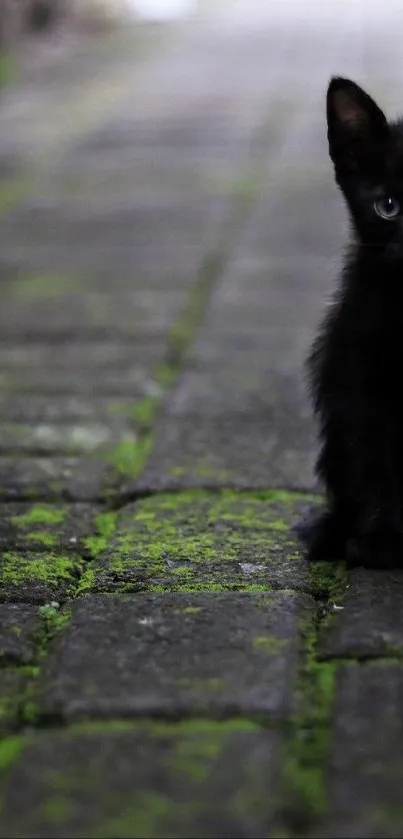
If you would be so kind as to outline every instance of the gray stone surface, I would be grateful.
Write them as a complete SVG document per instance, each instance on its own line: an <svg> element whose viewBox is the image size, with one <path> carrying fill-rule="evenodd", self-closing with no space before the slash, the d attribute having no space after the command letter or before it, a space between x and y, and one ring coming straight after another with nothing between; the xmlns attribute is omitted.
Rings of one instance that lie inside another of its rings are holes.
<svg viewBox="0 0 403 839"><path fill-rule="evenodd" d="M22 702L22 698L29 686L32 675L32 665L23 666L11 664L10 666L2 667L1 671L0 688L0 737L6 738L19 730L21 723L21 718L20 714ZM1 829L1 817L0 819L0 831ZM6 739L6 743L10 742Z"/></svg>
<svg viewBox="0 0 403 839"><path fill-rule="evenodd" d="M170 417L165 426L159 425L157 443L143 473L138 480L127 482L126 491L162 491L180 488L203 488L223 487L246 489L250 488L259 489L271 485L288 489L318 491L318 485L313 475L313 465L314 455L312 422L298 422L298 415L289 416L287 425L281 425L282 406L276 410L263 409L261 416L242 416L224 412L213 421L191 415L178 419Z"/></svg>
<svg viewBox="0 0 403 839"><path fill-rule="evenodd" d="M283 716L290 713L300 644L296 632L298 621L312 617L314 602L308 596L285 592L274 592L262 595L228 594L113 596L84 598L74 605L72 620L45 668L39 702L42 712L68 721L85 717L123 717L145 715L173 717L204 714L218 716L265 714Z"/></svg>
<svg viewBox="0 0 403 839"><path fill-rule="evenodd" d="M125 362L99 364L91 355L91 348L86 349L88 354L86 361L76 353L75 364L69 362L68 355L61 366L53 357L49 349L47 362L38 361L34 367L35 347L28 346L25 351L28 356L32 350L32 361L28 364L22 359L13 364L9 362L2 371L0 357L0 375L4 389L11 393L18 391L29 394L62 395L69 393L73 396L77 394L82 396L93 393L95 397L110 394L119 396L123 394L132 401L152 394L156 388L154 381L153 368L165 361L166 346L154 347L147 344L136 353L135 347L127 351Z"/></svg>
<svg viewBox="0 0 403 839"><path fill-rule="evenodd" d="M329 203L328 227L323 238L323 252L298 249L298 260L289 253L282 259L272 242L280 235L276 218L275 232L270 235L270 215L265 199L255 218L253 214L211 299L205 322L187 359L185 371L166 403L166 413L161 422L155 450L137 485L142 489L156 490L185 486L226 485L240 487L263 487L268 485L311 490L317 488L313 467L317 445L313 420L304 382L305 374L303 366L321 310L323 289L328 289L334 274L334 258L324 256L328 242L328 255L335 246L334 226L339 216L339 204ZM292 216L299 231L302 217L312 237L312 220L309 226L302 208L292 208ZM273 182L281 182L288 168L282 163ZM289 196L280 196L280 212L290 207ZM259 238L256 231L264 220L267 234ZM181 469L181 481L172 473Z"/></svg>
<svg viewBox="0 0 403 839"><path fill-rule="evenodd" d="M204 837L215 839L225 836L249 838L276 835L282 826L278 808L278 769L280 738L276 733L241 720L218 723L200 720L176 725L160 723L100 728L76 729L46 733L29 738L3 786L4 806L0 829L1 837L68 837L72 836L103 837L120 836L133 838ZM13 754L18 758L17 742Z"/></svg>
<svg viewBox="0 0 403 839"><path fill-rule="evenodd" d="M111 535L107 545L84 575L80 583L80 591L107 592L182 591L269 590L273 587L311 590L309 568L303 558L300 546L292 529L311 510L313 503L309 496L269 491L261 494L205 493L162 494L124 507L117 517L115 533Z"/></svg>
<svg viewBox="0 0 403 839"><path fill-rule="evenodd" d="M12 394L0 393L0 415L2 419L1 429L10 424L35 426L44 425L50 427L56 432L60 427L60 433L75 427L87 428L97 424L106 425L111 433L119 434L127 430L127 420L131 419L135 426L135 405L122 398L96 396L92 394L78 395L63 395L49 399L49 395L39 394Z"/></svg>
<svg viewBox="0 0 403 839"><path fill-rule="evenodd" d="M30 605L11 603L0 603L0 661L2 666L13 664L32 664L35 659L35 647L36 637L41 628L40 614L37 607Z"/></svg>
<svg viewBox="0 0 403 839"><path fill-rule="evenodd" d="M355 658L392 658L403 654L403 628L401 619L403 606L403 575L398 572L380 572L358 569L349 575L349 584L342 601L343 610L332 616L322 634L319 645L320 656L324 658L350 657Z"/></svg>
<svg viewBox="0 0 403 839"><path fill-rule="evenodd" d="M105 418L100 420L95 417L93 422L87 422L53 423L40 420L37 425L3 423L0 430L0 452L10 454L14 451L28 456L76 455L81 455L100 450L101 446L112 446L122 443L136 443L138 436L134 429L127 428L127 424L118 430ZM82 385L82 391L86 392L85 381Z"/></svg>
<svg viewBox="0 0 403 839"><path fill-rule="evenodd" d="M0 457L0 497L2 501L37 500L102 501L113 486L113 469L106 461L90 457L17 457L12 455Z"/></svg>
<svg viewBox="0 0 403 839"><path fill-rule="evenodd" d="M217 226L222 223L226 201L222 201L219 196L201 197L196 193L189 197L177 197L171 193L164 198L161 193L136 203L136 194L134 190L131 199L124 201L118 196L117 201L109 200L105 209L105 195L101 195L101 203L94 202L90 215L85 202L76 202L58 197L55 202L48 201L45 207L32 206L31 202L26 202L26 207L8 214L1 227L0 245L12 245L23 239L25 247L46 247L50 237L53 245L60 243L66 247L84 247L90 249L104 248L106 240L111 248L127 249L131 247L134 238L138 245L150 243L150 239L157 231L162 244L178 247L197 244L204 250L209 249L214 242ZM79 155L77 148L74 154Z"/></svg>
<svg viewBox="0 0 403 839"><path fill-rule="evenodd" d="M402 729L403 668L400 663L394 664L385 661L376 663L342 665L338 674L332 737L332 752L327 764L327 785L329 800L329 817L319 828L316 835L332 837L337 836L356 839L363 837L397 839L402 835L403 817L401 798L401 783L403 764L401 745Z"/></svg>

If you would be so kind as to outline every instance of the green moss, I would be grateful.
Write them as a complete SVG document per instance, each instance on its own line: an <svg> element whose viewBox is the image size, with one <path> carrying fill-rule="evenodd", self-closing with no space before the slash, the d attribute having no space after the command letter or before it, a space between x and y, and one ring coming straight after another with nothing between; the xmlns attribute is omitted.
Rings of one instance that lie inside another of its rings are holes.
<svg viewBox="0 0 403 839"><path fill-rule="evenodd" d="M29 182L23 178L13 178L3 182L0 187L0 215L1 215L7 212L17 205L22 200L29 190Z"/></svg>
<svg viewBox="0 0 403 839"><path fill-rule="evenodd" d="M258 636L253 639L252 642L253 647L256 649L269 654L276 654L280 653L288 642L287 639L284 639L273 636Z"/></svg>
<svg viewBox="0 0 403 839"><path fill-rule="evenodd" d="M156 382L165 390L170 387L173 383L175 379L175 371L170 364L161 364L156 367L154 371L154 377Z"/></svg>
<svg viewBox="0 0 403 839"><path fill-rule="evenodd" d="M202 607L188 606L183 608L182 607L181 612L184 614L193 615L198 613L202 611Z"/></svg>
<svg viewBox="0 0 403 839"><path fill-rule="evenodd" d="M36 543L44 545L46 547L53 547L59 542L58 537L54 534L50 532L46 531L33 531L24 535L23 538L25 542L32 543Z"/></svg>
<svg viewBox="0 0 403 839"><path fill-rule="evenodd" d="M224 258L224 247L220 244L215 252L207 255L201 267L198 281L191 290L184 309L168 335L168 366L172 373L172 380L174 377L174 370L179 367L185 352L194 335L203 315L216 280L223 266Z"/></svg>
<svg viewBox="0 0 403 839"><path fill-rule="evenodd" d="M131 796L130 805L113 818L101 823L96 829L91 831L91 836L106 837L116 835L120 837L174 837L178 835L186 835L185 831L192 825L203 825L203 815L214 812L214 801L209 800L216 790L215 778L225 790L225 775L227 771L230 780L228 795L229 803L219 803L219 810L229 808L229 815L235 807L243 816L256 814L256 800L261 792L256 793L253 773L240 761L236 794L231 795L232 779L232 769L226 766L226 749L230 744L233 736L260 734L260 728L247 720L230 720L217 723L203 720L195 720L173 724L156 722L146 727L142 725L137 728L139 733L167 741L166 748L160 750L161 758L160 771L173 781L173 790L183 789L184 794L178 799L176 794L169 796L138 790ZM202 828L195 833L202 835ZM257 770L261 773L261 764Z"/></svg>
<svg viewBox="0 0 403 839"><path fill-rule="evenodd" d="M59 604L55 602L52 602L39 607L39 612L44 624L47 638L47 642L59 632L64 629L71 619L71 611L67 608L61 610Z"/></svg>
<svg viewBox="0 0 403 839"><path fill-rule="evenodd" d="M37 665L21 666L19 663L12 666L6 666L2 668L1 677L0 716L0 741L10 733L10 730L14 730L21 720L21 708L33 682L38 677L39 669Z"/></svg>
<svg viewBox="0 0 403 839"><path fill-rule="evenodd" d="M168 470L168 475L174 477L180 477L184 475L186 471L184 467L180 467L176 466L178 467L173 467Z"/></svg>
<svg viewBox="0 0 403 839"><path fill-rule="evenodd" d="M67 508L61 508L46 504L35 504L26 513L12 517L11 521L17 526L23 527L29 525L38 524L59 525L64 521L67 515Z"/></svg>
<svg viewBox="0 0 403 839"><path fill-rule="evenodd" d="M285 790L284 795L286 812L290 822L304 829L320 815L325 813L327 806L327 798L324 769L331 747L331 724L334 696L335 670L336 666L333 662L325 663L317 663L315 656L316 645L315 630L307 628L306 637L306 656L304 669L300 677L299 690L299 711L293 721L294 734L286 754L284 774Z"/></svg>
<svg viewBox="0 0 403 839"><path fill-rule="evenodd" d="M213 582L207 579L197 582L197 580L187 583L181 580L168 582L164 584L133 581L134 582L112 582L109 578L96 575L84 576L77 589L77 595L81 595L91 591L110 592L122 594L146 593L153 594L161 594L168 591L183 594L212 593L238 592L250 594L261 594L269 592L273 589L268 585L250 584L231 581Z"/></svg>
<svg viewBox="0 0 403 839"><path fill-rule="evenodd" d="M67 292L71 293L75 278L63 276L58 274L40 274L38 275L29 275L19 278L13 287L14 293L17 297L24 299L28 301L40 298L47 298L60 297Z"/></svg>
<svg viewBox="0 0 403 839"><path fill-rule="evenodd" d="M40 626L35 635L35 643L37 666L32 668L19 704L19 716L21 723L30 726L34 726L38 724L41 718L41 708L38 699L40 668L48 653L50 643L66 626L71 619L71 611L68 607L60 608L59 602L53 601L39 607L38 610L41 620Z"/></svg>
<svg viewBox="0 0 403 839"><path fill-rule="evenodd" d="M8 52L7 53L3 49L0 53L0 86L2 87L9 83L15 76L16 72L16 66L15 57Z"/></svg>
<svg viewBox="0 0 403 839"><path fill-rule="evenodd" d="M52 586L57 586L62 582L72 582L83 566L80 559L76 557L59 555L54 553L34 554L21 554L13 552L5 552L2 557L2 563L0 571L0 580L3 585L19 586L33 582L43 583Z"/></svg>
<svg viewBox="0 0 403 839"><path fill-rule="evenodd" d="M217 677L212 677L203 679L195 678L192 679L188 678L181 678L176 681L179 687L187 691L195 691L198 693L215 693L221 691L225 686L225 680Z"/></svg>
<svg viewBox="0 0 403 839"><path fill-rule="evenodd" d="M53 823L56 825L60 824L63 825L72 813L73 809L73 803L61 795L55 795L53 798L43 803L41 810L41 815L43 820L51 824Z"/></svg>
<svg viewBox="0 0 403 839"><path fill-rule="evenodd" d="M211 733L204 732L204 736L186 737L177 740L175 749L169 760L169 766L171 771L197 782L202 782L207 778L211 772L212 765L217 759L221 753L223 744L222 739L215 730L215 736L211 737Z"/></svg>
<svg viewBox="0 0 403 839"><path fill-rule="evenodd" d="M331 739L332 717L335 689L335 676L340 662L321 662L317 653L318 639L321 622L314 617L309 621L305 621L301 627L301 633L304 651L304 659L297 687L297 698L298 712L293 720L293 734L288 745L285 761L284 782L284 793L285 809L289 822L299 831L306 831L319 815L323 815L327 808L327 799L325 779L326 762L331 750ZM330 563L317 563L308 566L311 589L326 599L319 609L319 616L325 613L329 598L341 601L346 587L346 573L343 566Z"/></svg>
<svg viewBox="0 0 403 839"><path fill-rule="evenodd" d="M24 747L24 742L22 737L9 737L4 739L0 743L0 770L8 769L17 759L20 755Z"/></svg>
<svg viewBox="0 0 403 839"><path fill-rule="evenodd" d="M135 442L129 441L122 441L109 448L106 454L106 460L114 466L118 474L133 477L137 476L142 469L151 451L153 442L151 434L147 434L142 438Z"/></svg>
<svg viewBox="0 0 403 839"><path fill-rule="evenodd" d="M136 425L140 430L147 431L149 430L153 421L160 402L159 398L150 396L144 398L132 408L131 414Z"/></svg>
<svg viewBox="0 0 403 839"><path fill-rule="evenodd" d="M340 603L345 591L347 579L346 570L343 563L316 562L310 564L309 573L310 584L315 595L323 598L332 599Z"/></svg>
<svg viewBox="0 0 403 839"><path fill-rule="evenodd" d="M96 516L94 524L95 526L95 534L91 536L87 537L83 540L85 546L88 550L92 558L96 558L101 553L105 550L116 529L116 522L117 514L113 512L105 512Z"/></svg>
<svg viewBox="0 0 403 839"><path fill-rule="evenodd" d="M79 581L75 591L75 595L76 597L92 592L96 587L97 577L97 573L95 567L89 566L91 567L86 567Z"/></svg>
<svg viewBox="0 0 403 839"><path fill-rule="evenodd" d="M39 493L37 488L33 487L25 487L24 492L25 498L29 500L34 500L38 498ZM55 492L60 493L63 489L63 485L59 482L53 481L49 483L49 488Z"/></svg>
<svg viewBox="0 0 403 839"><path fill-rule="evenodd" d="M39 705L37 701L26 696L21 704L20 713L21 721L26 725L30 726L34 726L38 723L40 716L40 710ZM33 687L31 684L31 690Z"/></svg>
<svg viewBox="0 0 403 839"><path fill-rule="evenodd" d="M142 501L124 508L117 518L116 532L100 544L96 541L92 556L99 556L101 547L104 553L97 569L96 580L91 570L81 584L81 591L89 590L89 585L95 583L97 590L134 592L139 591L238 591L259 592L270 591L272 585L291 587L307 573L299 548L290 530L300 503L306 504L306 495L282 492L241 493L227 490L211 493L196 491L162 494ZM86 544L91 548L91 538Z"/></svg>

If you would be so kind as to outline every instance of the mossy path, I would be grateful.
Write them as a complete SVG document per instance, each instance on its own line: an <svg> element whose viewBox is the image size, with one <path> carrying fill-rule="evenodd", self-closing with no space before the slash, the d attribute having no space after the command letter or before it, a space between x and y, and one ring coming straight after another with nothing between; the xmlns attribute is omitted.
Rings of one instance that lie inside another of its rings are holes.
<svg viewBox="0 0 403 839"><path fill-rule="evenodd" d="M357 74L362 66L350 44L359 3L351 3L342 20L271 17L259 2L211 4L204 23L140 27L52 50L45 44L9 86L0 105L0 278L0 837L150 837L224 837L400 836L403 830L400 698L403 690L403 586L399 576L358 572L348 577L342 565L305 564L295 525L323 502L313 478L315 434L303 380L303 360L332 281L333 258L343 233L343 210L333 189L323 141L323 91L328 75L349 56ZM363 25L362 39L372 56L375 30Z"/></svg>

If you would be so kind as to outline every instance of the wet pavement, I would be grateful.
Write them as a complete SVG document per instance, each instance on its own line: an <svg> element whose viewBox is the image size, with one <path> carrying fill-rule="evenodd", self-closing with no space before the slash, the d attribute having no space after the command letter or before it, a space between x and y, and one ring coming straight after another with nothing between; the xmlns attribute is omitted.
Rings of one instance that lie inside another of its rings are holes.
<svg viewBox="0 0 403 839"><path fill-rule="evenodd" d="M393 115L402 103L399 10L390 3L377 11L361 2L267 4L251 0L208 3L200 21L139 25L96 38L71 38L30 50L0 103L0 619L1 837L400 837L403 829L402 774L403 631L400 625L403 583L399 574L356 571L347 575L342 567L307 566L292 528L322 498L314 479L315 429L304 385L303 362L336 276L348 226L327 155L324 98L330 74L352 75Z"/></svg>

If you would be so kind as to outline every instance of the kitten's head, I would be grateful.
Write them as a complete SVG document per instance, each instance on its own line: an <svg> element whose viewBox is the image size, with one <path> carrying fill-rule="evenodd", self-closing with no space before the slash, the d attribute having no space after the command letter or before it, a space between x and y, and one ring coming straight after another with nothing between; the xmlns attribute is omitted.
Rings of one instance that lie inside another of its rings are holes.
<svg viewBox="0 0 403 839"><path fill-rule="evenodd" d="M403 257L403 122L388 123L384 114L370 96L351 80L337 77L331 80L327 94L327 115L329 152L334 164L336 180L346 199L359 239L367 245L378 246L390 257Z"/></svg>

